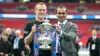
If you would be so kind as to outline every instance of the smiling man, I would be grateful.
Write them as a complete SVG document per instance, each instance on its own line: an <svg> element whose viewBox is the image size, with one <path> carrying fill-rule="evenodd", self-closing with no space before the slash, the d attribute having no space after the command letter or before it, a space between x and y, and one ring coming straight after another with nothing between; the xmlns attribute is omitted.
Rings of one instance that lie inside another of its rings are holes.
<svg viewBox="0 0 100 56"><path fill-rule="evenodd" d="M68 12L67 8L63 6L59 6L56 10L56 14L58 21L58 22L56 26L56 32L58 33L58 37L57 37L56 37L56 41L57 41L59 41L55 43L59 45L55 45L57 46L57 48L56 52L57 56L61 56L61 52L62 53L61 51L62 51L64 52L65 56L76 56L76 52L77 54L75 47L75 41L78 31L78 26L74 23L68 21L67 18ZM60 50L60 49L61 49L62 50ZM58 38L58 40L57 39Z"/></svg>
<svg viewBox="0 0 100 56"><path fill-rule="evenodd" d="M25 27L25 31L24 35L25 39L24 40L25 44L28 44L30 48L27 49L31 50L30 53L30 55L28 56L34 56L34 43L32 42L35 42L31 39L34 39L33 36L36 31L36 25L38 25L42 24L46 15L47 9L46 5L42 2L40 2L36 4L35 9L34 11L36 15L36 19L35 19L32 21L27 23ZM51 56L51 50L40 50L39 55L40 56Z"/></svg>

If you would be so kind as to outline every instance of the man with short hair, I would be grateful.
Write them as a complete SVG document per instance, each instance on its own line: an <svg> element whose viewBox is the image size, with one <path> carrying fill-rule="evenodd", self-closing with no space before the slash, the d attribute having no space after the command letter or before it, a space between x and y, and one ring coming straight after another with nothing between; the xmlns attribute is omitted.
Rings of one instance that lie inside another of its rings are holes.
<svg viewBox="0 0 100 56"><path fill-rule="evenodd" d="M97 30L93 29L95 30L92 30L92 36L88 38L88 40L86 44L86 48L90 47L89 48L90 56L100 56L100 52L99 54L100 50L100 39L97 35Z"/></svg>
<svg viewBox="0 0 100 56"><path fill-rule="evenodd" d="M67 8L63 6L59 6L56 10L56 14L58 21L57 25L56 26L56 31L58 34L58 39L59 37L58 43L55 44L59 44L57 45L61 47L58 47L58 48L57 52L56 52L58 56L61 55L61 52L59 52L59 48L60 49L64 52L65 56L76 56L77 51L76 50L75 46L75 42L78 31L78 26L74 23L68 21L66 17L67 17L68 13L68 12Z"/></svg>
<svg viewBox="0 0 100 56"><path fill-rule="evenodd" d="M26 24L25 29L24 37L25 37L24 41L26 45L28 44L30 48L31 49L30 54L29 56L34 56L34 40L31 39L34 39L33 36L35 34L37 27L36 29L36 25L39 25L43 23L47 10L47 9L46 5L42 2L40 2L36 4L34 12L35 12L36 16L36 18L35 19L31 21ZM51 56L51 50L39 50L40 52L39 51L39 56ZM28 47L28 49L29 49L29 48Z"/></svg>

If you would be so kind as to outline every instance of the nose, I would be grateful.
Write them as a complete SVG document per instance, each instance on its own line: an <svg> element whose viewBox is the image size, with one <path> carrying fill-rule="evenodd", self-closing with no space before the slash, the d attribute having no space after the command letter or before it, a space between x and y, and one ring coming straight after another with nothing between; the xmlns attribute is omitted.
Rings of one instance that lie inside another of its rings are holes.
<svg viewBox="0 0 100 56"><path fill-rule="evenodd" d="M41 10L41 14L45 14L45 11Z"/></svg>
<svg viewBox="0 0 100 56"><path fill-rule="evenodd" d="M60 16L65 16L62 14L60 14Z"/></svg>
<svg viewBox="0 0 100 56"><path fill-rule="evenodd" d="M41 12L44 12L42 9Z"/></svg>

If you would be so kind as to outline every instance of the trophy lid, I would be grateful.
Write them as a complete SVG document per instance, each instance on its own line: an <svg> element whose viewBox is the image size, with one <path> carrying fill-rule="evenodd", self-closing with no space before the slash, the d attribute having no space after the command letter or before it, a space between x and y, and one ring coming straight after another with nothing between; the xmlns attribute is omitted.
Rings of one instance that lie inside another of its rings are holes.
<svg viewBox="0 0 100 56"><path fill-rule="evenodd" d="M44 23L41 24L42 29L43 28L50 29L52 25L48 22L50 21L46 19L45 21L44 19Z"/></svg>
<svg viewBox="0 0 100 56"><path fill-rule="evenodd" d="M44 21L43 25L47 24L45 25L52 25L48 22L51 22L47 19L45 20Z"/></svg>

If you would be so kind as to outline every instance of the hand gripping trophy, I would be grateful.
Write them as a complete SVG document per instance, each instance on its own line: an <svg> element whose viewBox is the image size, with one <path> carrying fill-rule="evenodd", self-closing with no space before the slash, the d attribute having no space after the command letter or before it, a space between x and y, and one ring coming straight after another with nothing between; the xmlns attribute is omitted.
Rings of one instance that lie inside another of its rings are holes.
<svg viewBox="0 0 100 56"><path fill-rule="evenodd" d="M50 50L52 48L49 46L52 42L51 34L52 30L51 27L52 29L51 23L50 25L49 20L45 19L47 20L44 20L44 24L43 22L39 27L40 27L39 38L38 37L38 42L40 45L40 47L39 48L43 50Z"/></svg>

